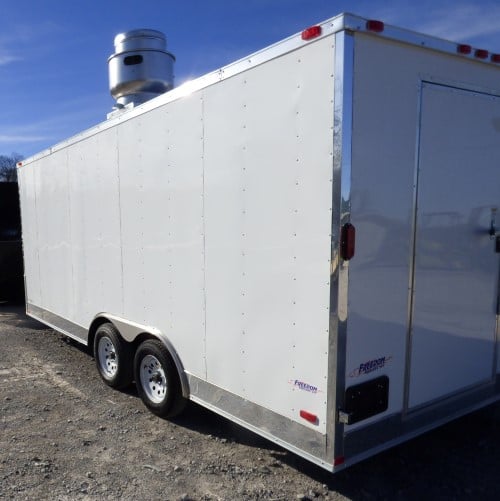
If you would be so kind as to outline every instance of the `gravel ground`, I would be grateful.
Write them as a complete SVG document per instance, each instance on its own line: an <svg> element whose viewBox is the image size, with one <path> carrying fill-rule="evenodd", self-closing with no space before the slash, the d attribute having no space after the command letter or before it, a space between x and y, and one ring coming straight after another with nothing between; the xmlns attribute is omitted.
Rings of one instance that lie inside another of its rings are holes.
<svg viewBox="0 0 500 501"><path fill-rule="evenodd" d="M269 500L412 499L500 499L499 479L500 457L496 449L500 443L500 404L489 407L360 463L344 471L332 475L263 439L196 405L190 404L183 415L174 421L166 421L150 414L143 406L134 389L124 392L116 392L104 385L97 374L93 359L84 348L41 324L24 316L23 307L0 303L0 499L51 499L62 500L83 499L240 500L263 499Z"/></svg>

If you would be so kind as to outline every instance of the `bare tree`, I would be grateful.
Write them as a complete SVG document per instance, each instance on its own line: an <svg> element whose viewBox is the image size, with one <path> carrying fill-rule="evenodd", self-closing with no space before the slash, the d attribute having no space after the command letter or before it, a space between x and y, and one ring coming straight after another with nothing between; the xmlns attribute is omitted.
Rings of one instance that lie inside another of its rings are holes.
<svg viewBox="0 0 500 501"><path fill-rule="evenodd" d="M9 156L5 155L0 155L0 182L17 182L17 175L16 164L23 159L23 156L17 153L13 153Z"/></svg>

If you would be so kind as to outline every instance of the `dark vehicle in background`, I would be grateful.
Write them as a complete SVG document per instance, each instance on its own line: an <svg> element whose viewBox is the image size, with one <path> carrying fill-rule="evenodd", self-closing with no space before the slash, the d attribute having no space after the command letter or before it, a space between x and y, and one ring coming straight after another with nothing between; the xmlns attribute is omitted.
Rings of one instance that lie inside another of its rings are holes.
<svg viewBox="0 0 500 501"><path fill-rule="evenodd" d="M22 252L20 210L19 205L18 184L14 182L2 182L0 185L0 300L19 300L23 298L24 294L23 263Z"/></svg>

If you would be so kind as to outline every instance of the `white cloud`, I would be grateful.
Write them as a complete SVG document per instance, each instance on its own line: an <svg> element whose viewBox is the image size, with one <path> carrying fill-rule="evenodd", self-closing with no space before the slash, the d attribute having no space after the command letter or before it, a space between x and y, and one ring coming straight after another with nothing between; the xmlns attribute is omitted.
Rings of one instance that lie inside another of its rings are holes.
<svg viewBox="0 0 500 501"><path fill-rule="evenodd" d="M421 23L416 25L418 30L446 39L459 41L478 37L482 37L500 33L500 6L490 6L485 13L485 5L481 6L473 3L466 4L459 4L452 7L438 9L431 13L431 19L428 18Z"/></svg>
<svg viewBox="0 0 500 501"><path fill-rule="evenodd" d="M63 33L68 29L51 21L46 21L34 24L16 24L3 26L0 35L0 44L4 45L22 45L26 46L39 41L50 36Z"/></svg>
<svg viewBox="0 0 500 501"><path fill-rule="evenodd" d="M0 66L3 66L16 61L21 60L21 58L15 55L4 48L0 47Z"/></svg>
<svg viewBox="0 0 500 501"><path fill-rule="evenodd" d="M4 66L13 62L33 58L34 53L39 53L44 50L49 50L52 46L54 42L48 41L55 33L59 34L63 32L63 28L55 23L49 21L33 25L21 25L3 26L0 35L0 66ZM19 56L23 53L23 57Z"/></svg>
<svg viewBox="0 0 500 501"><path fill-rule="evenodd" d="M9 64L10 63L19 60L20 58L6 54L0 54L0 66Z"/></svg>
<svg viewBox="0 0 500 501"><path fill-rule="evenodd" d="M424 0L418 3L405 1L398 3L398 9L394 6L382 8L377 12L378 18L390 24L403 27L451 41L466 41L500 39L500 5L495 2L478 4L472 1L453 2L449 0L433 1Z"/></svg>
<svg viewBox="0 0 500 501"><path fill-rule="evenodd" d="M58 101L48 112L40 110L33 111L31 119L24 117L22 122L18 120L12 120L9 124L6 120L0 124L0 151L18 151L27 157L48 147L104 120L108 109L102 96L86 95L73 100ZM40 117L35 120L35 116ZM111 109L111 103L108 108Z"/></svg>
<svg viewBox="0 0 500 501"><path fill-rule="evenodd" d="M28 143L41 141L45 141L51 138L46 136L28 135L18 135L0 134L0 143Z"/></svg>

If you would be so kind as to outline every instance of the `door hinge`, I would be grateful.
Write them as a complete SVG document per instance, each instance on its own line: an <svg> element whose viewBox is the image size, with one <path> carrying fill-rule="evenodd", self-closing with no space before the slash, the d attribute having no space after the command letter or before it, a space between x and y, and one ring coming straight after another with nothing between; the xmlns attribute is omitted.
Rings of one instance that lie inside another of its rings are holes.
<svg viewBox="0 0 500 501"><path fill-rule="evenodd" d="M339 410L338 413L338 422L342 424L346 424L348 425L352 423L352 413L349 413L342 410Z"/></svg>

